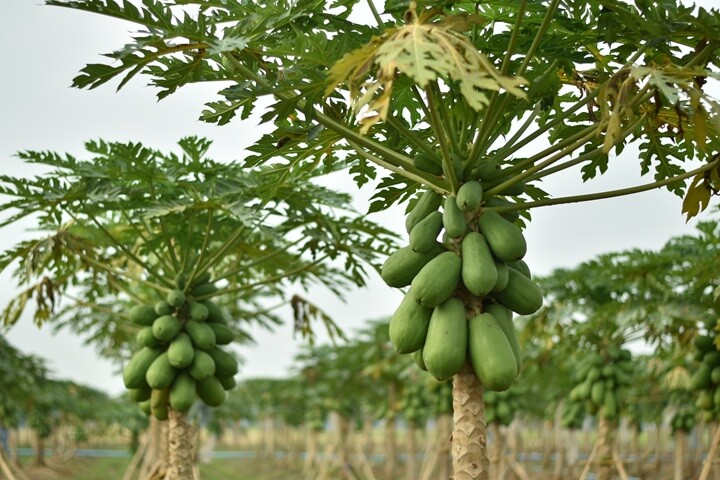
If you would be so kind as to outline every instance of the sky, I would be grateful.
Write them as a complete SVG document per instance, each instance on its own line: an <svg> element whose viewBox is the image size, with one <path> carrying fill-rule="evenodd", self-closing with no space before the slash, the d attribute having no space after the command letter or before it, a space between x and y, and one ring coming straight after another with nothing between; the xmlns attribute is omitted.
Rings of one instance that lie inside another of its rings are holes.
<svg viewBox="0 0 720 480"><path fill-rule="evenodd" d="M111 141L140 141L153 148L174 151L177 140L189 134L212 138L211 158L228 161L243 158L243 149L268 130L257 122L257 117L220 127L198 121L204 102L214 99L217 86L188 86L158 103L153 89L145 85L146 78L138 77L118 93L113 83L92 91L71 89L71 80L85 64L103 62L101 55L125 45L133 26L109 18L25 0L3 0L4 24L0 32L0 44L4 44L3 73L0 77L0 173L22 175L33 173L13 155L21 150L47 150L82 155L84 142L100 138ZM602 253L633 248L657 249L673 236L693 233L695 221L685 223L679 198L663 190L596 202L534 209L532 221L524 233L529 247L525 259L536 274L546 274L559 267L571 267ZM50 324L37 328L29 318L24 318L6 333L10 342L22 351L44 357L57 378L67 378L117 395L124 390L117 366L99 357L92 346L84 344L83 339L66 332L54 332ZM368 286L346 294L344 302L325 291L309 292L349 335L361 328L366 321L390 316L401 299L401 293L386 286L373 271ZM253 330L257 346L236 349L246 359L239 378L264 376L283 377L293 368L292 359L303 340L293 337L290 306L284 310L287 321L273 331ZM609 172L597 180L582 184L576 171L553 176L541 185L556 197L618 188L653 181L639 176L639 165L632 148L627 148L620 157L611 159ZM388 227L404 232L403 208L399 207L368 217ZM0 230L0 249L6 249L27 236L31 223ZM333 181L356 196L356 208L365 212L370 190L358 191L348 176ZM9 276L0 275L0 309L16 292ZM701 0L695 3L709 8L715 0Z"/></svg>

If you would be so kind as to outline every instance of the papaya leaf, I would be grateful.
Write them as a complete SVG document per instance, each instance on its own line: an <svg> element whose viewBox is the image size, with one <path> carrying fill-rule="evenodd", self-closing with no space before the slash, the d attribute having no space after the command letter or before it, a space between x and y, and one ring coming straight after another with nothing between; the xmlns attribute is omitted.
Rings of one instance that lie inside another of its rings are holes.
<svg viewBox="0 0 720 480"><path fill-rule="evenodd" d="M704 174L700 174L694 177L685 194L682 204L682 213L686 214L686 222L697 215L708 207L712 192L706 182Z"/></svg>

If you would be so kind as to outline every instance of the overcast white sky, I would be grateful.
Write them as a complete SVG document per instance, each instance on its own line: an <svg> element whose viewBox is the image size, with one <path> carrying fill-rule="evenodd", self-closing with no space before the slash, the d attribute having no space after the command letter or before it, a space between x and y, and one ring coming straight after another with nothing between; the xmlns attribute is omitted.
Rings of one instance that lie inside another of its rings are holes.
<svg viewBox="0 0 720 480"><path fill-rule="evenodd" d="M144 86L145 79L139 77L117 94L111 84L94 91L77 90L69 87L71 80L85 64L103 61L99 54L117 49L127 41L132 26L106 17L42 5L38 2L25 0L3 0L4 24L0 32L0 44L4 45L4 66L0 81L0 103L3 113L0 117L0 172L17 175L30 171L12 155L19 150L49 150L82 155L85 140L100 138L117 141L140 141L155 148L170 150L181 136L200 135L214 140L211 157L220 160L231 160L243 157L243 149L265 129L251 120L218 127L197 121L204 102L213 98L217 87L189 87L157 103L154 89ZM536 273L545 274L558 267L569 267L603 252L632 248L658 248L673 236L693 232L693 221L687 226L680 212L680 199L664 191L654 191L634 196L585 204L535 209L533 221L525 232L529 247L526 260ZM69 378L115 394L124 390L116 366L98 357L91 346L83 345L82 340L64 332L53 335L49 325L39 329L26 318L7 334L10 341L21 350L45 357L58 378ZM364 321L391 315L401 296L387 287L375 276L369 287L347 295L345 304L322 291L317 301L349 332L362 327ZM256 331L257 347L237 349L247 360L241 376L284 376L291 364L300 340L293 338L289 307L286 311L288 322L274 332ZM612 189L652 181L640 178L637 159L629 147L621 157L612 161L609 174L598 180L582 186L577 174L559 175L542 185L557 196ZM403 229L402 210L395 209L373 218L385 225ZM0 234L0 250L9 247L24 235L21 229L6 228ZM14 291L9 276L0 276L0 306L4 306ZM357 202L358 208L364 211L369 192L360 192ZM700 0L697 4L710 8L715 0ZM353 183L348 180L344 188L355 192Z"/></svg>

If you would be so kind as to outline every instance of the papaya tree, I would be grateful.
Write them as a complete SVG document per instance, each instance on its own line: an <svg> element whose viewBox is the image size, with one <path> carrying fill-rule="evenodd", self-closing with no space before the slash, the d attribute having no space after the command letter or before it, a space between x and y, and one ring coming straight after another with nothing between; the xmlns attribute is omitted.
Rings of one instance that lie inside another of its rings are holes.
<svg viewBox="0 0 720 480"><path fill-rule="evenodd" d="M469 344L467 351L430 342L437 375L452 377L455 384L454 480L488 478L482 390L507 390L518 371L508 340L500 341L498 319L484 308L495 304L519 314L534 313L543 303L542 293L517 263L528 249L521 230L532 208L622 196L663 187L684 198L682 209L691 218L707 207L718 186L718 101L708 93L708 84L717 77L720 13L674 3L603 1L528 1L462 2L386 1L382 12L373 0L249 2L217 0L118 2L111 0L50 0L46 3L106 15L134 24L138 31L123 48L107 54L110 63L88 64L73 81L74 87L95 88L117 78L119 87L143 73L163 99L189 83L222 81L223 87L201 112L200 119L222 125L263 109L262 120L273 124L275 130L256 139L244 163L247 169L264 163L278 173L277 184L318 169L344 168L360 186L374 181L376 190L368 210L375 213L399 202L408 204L405 226L411 243L392 257L385 280L393 287L413 286L400 317L414 317L424 326L436 310L436 322L460 324L467 330L450 341ZM599 176L631 145L641 174L653 177L649 182L615 190L558 197L539 184L556 173L575 172L582 181ZM496 345L490 354L479 354L487 344ZM370 14L358 20L361 9Z"/></svg>
<svg viewBox="0 0 720 480"><path fill-rule="evenodd" d="M123 370L123 380L133 399L160 421L169 420L169 454L166 478L192 478L192 434L187 414L197 398L213 408L223 403L239 366L228 345L243 336L242 323L255 322L271 326L281 321L276 308L293 303L296 329L307 332L311 320L319 316L332 328L332 322L301 297L290 294L290 288L320 285L339 295L350 286L365 282L366 267L394 236L352 212L348 195L335 193L307 179L271 182L274 193L267 197L268 179L283 174L264 167L248 170L235 163L222 164L207 157L210 141L190 136L179 141L180 152L166 154L136 143L89 142L86 146L91 157L84 160L51 152L21 152L22 160L45 166L48 172L32 178L2 176L0 190L11 200L1 206L3 227L28 216L36 219L41 236L21 242L1 255L0 268L15 267L13 273L22 290L2 311L3 323L14 324L29 303L35 302L35 321L69 325L105 350L130 357Z"/></svg>

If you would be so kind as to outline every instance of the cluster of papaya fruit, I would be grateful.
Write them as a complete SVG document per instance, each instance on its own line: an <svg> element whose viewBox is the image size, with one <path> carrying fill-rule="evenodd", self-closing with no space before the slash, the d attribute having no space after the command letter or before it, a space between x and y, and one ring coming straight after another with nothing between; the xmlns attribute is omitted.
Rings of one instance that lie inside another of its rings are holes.
<svg viewBox="0 0 720 480"><path fill-rule="evenodd" d="M576 398L574 399L566 399L562 407L561 420L561 425L565 428L573 430L578 430L582 428L586 415L585 402Z"/></svg>
<svg viewBox="0 0 720 480"><path fill-rule="evenodd" d="M720 352L717 347L717 336L715 332L716 322L710 322L707 326L708 334L695 336L694 343L695 348L694 359L700 365L690 379L690 389L698 394L695 405L702 413L703 419L710 421L720 417Z"/></svg>
<svg viewBox="0 0 720 480"><path fill-rule="evenodd" d="M485 412L485 419L487 424L495 424L507 426L512 422L516 412L520 408L523 396L515 389L507 389L509 390L499 392L491 391L485 392L484 398Z"/></svg>
<svg viewBox="0 0 720 480"><path fill-rule="evenodd" d="M123 369L123 379L131 398L138 403L145 412L161 420L167 419L169 408L183 412L189 410L197 398L212 407L221 405L226 397L226 391L235 387L234 375L238 372L238 362L233 355L223 350L220 346L230 344L234 338L234 332L227 324L227 319L219 306L210 300L200 300L205 296L215 292L218 288L210 280L210 276L205 274L190 286L186 285L186 277L180 274L175 282L177 288L170 291L165 298L152 305L137 304L128 311L131 322L140 327L137 336L138 349Z"/></svg>
<svg viewBox="0 0 720 480"><path fill-rule="evenodd" d="M586 409L592 415L599 413L601 417L611 421L616 421L619 416L621 404L620 399L624 389L632 383L632 356L630 351L616 346L611 346L602 354L594 351L579 364L575 378L578 383L570 392L569 396L570 402L585 402Z"/></svg>
<svg viewBox="0 0 720 480"><path fill-rule="evenodd" d="M691 406L685 406L678 409L673 416L670 423L673 435L679 432L689 433L696 425L696 418L697 412L695 408Z"/></svg>
<svg viewBox="0 0 720 480"><path fill-rule="evenodd" d="M543 298L540 288L532 281L529 269L523 260L527 247L523 234L513 221L518 218L510 214L505 216L485 209L496 197L484 199L482 182L473 180L461 184L456 193L445 198L431 190L425 191L405 218L410 244L392 253L382 266L381 275L388 286L399 288L409 287L404 298L392 316L389 328L390 339L399 354L412 354L418 366L442 381L458 373L469 359L484 388L496 391L507 390L519 373L521 361L520 349L512 320L513 312L525 315L534 313L542 306Z"/></svg>

